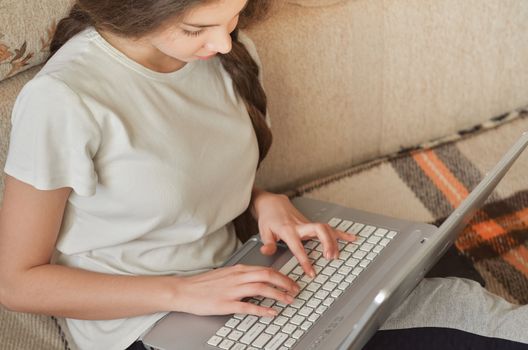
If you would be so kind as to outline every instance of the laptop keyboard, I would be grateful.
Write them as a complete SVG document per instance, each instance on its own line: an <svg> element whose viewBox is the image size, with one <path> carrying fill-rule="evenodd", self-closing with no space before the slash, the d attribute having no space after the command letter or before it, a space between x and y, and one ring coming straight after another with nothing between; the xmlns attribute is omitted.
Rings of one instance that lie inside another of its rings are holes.
<svg viewBox="0 0 528 350"><path fill-rule="evenodd" d="M242 350L263 349L267 350L286 349L292 348L334 302L372 262L398 233L385 229L333 217L328 223L334 228L357 235L357 239L353 242L338 241L340 253L338 259L332 260L326 260L323 256L323 246L319 241L309 240L305 242L305 249L314 267L317 276L313 279L305 275L296 258L292 257L279 271L297 282L300 287L300 291L291 304L287 305L269 298L255 297L247 300L252 303L274 308L279 314L274 317L260 317L252 315L234 314L206 343L219 349Z"/></svg>

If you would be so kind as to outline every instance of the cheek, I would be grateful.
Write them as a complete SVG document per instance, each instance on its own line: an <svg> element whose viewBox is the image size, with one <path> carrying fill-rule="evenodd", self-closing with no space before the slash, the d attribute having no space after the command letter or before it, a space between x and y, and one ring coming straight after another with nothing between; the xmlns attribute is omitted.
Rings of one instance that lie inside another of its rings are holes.
<svg viewBox="0 0 528 350"><path fill-rule="evenodd" d="M181 36L176 38L165 38L157 43L158 45L158 49L168 55L175 57L182 56L180 57L191 55L202 48L203 46L200 40L193 39L193 41Z"/></svg>

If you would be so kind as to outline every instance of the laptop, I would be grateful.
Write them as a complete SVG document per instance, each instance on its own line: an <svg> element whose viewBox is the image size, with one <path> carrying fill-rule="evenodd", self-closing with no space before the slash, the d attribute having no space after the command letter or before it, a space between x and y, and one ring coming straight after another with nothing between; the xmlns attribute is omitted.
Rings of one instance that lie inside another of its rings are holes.
<svg viewBox="0 0 528 350"><path fill-rule="evenodd" d="M356 234L358 239L352 243L339 241L340 254L338 259L328 261L321 256L321 244L315 240L305 241L305 248L317 273L313 280L304 275L295 258L285 245L280 245L273 256L265 256L260 253L261 242L256 234L249 240L227 261L226 265L240 264L271 266L296 280L302 289L292 304L286 305L267 298L257 296L247 301L273 307L280 313L275 317L259 317L251 315L203 316L174 312L167 314L142 338L143 343L153 349L173 350L178 349L224 349L237 350L264 349L268 350L283 349L359 349L363 347L396 307L401 304L429 270L454 242L461 229L467 224L474 213L483 203L528 144L528 132L524 132L513 146L452 214L438 228L432 225L397 219L302 197L293 199L294 205L309 219L315 222L325 222L344 231Z"/></svg>

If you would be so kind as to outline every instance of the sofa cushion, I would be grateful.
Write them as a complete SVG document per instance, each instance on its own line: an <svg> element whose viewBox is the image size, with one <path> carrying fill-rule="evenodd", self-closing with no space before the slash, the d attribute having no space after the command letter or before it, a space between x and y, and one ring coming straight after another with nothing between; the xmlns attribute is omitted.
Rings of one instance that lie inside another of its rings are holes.
<svg viewBox="0 0 528 350"><path fill-rule="evenodd" d="M268 96L274 143L258 174L259 186L279 191L295 187L311 179L327 175L362 162L435 138L444 136L527 104L528 78L528 44L528 0L489 0L484 7L481 0L455 1L445 0L375 1L371 0L349 0L322 7L308 7L286 2L266 20L250 28L248 34L254 40L263 64L264 83Z"/></svg>
<svg viewBox="0 0 528 350"><path fill-rule="evenodd" d="M4 179L4 173L3 171L7 153L11 126L10 116L16 97L25 83L37 73L41 66L37 66L23 72L0 83L0 207L3 201Z"/></svg>
<svg viewBox="0 0 528 350"><path fill-rule="evenodd" d="M73 0L42 0L33 2L14 0L4 0L1 5L0 18L1 27L0 32L0 81L41 63L47 58L50 43L58 21L66 15Z"/></svg>

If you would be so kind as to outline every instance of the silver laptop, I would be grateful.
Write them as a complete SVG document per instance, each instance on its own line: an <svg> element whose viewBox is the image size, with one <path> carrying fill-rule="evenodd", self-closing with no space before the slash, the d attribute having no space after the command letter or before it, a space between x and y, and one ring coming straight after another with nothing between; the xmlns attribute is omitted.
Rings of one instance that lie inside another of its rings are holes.
<svg viewBox="0 0 528 350"><path fill-rule="evenodd" d="M248 349L359 349L364 346L393 310L401 303L452 244L475 211L481 206L503 176L528 144L528 133L526 131L466 199L446 220L439 228L431 225L401 220L305 198L296 198L292 202L306 217L315 222L325 222L344 231L356 234L358 239L351 243L340 242L340 254L338 259L328 261L323 257L320 242L313 240L305 242L305 248L316 270L317 275L313 280L304 275L296 260L284 245L271 257L262 255L259 250L261 243L257 235L244 244L225 264L230 265L238 263L253 265L272 266L297 281L301 288L293 303L286 305L271 299L256 296L248 302L274 307L280 313L275 317L261 317L240 314L224 316L202 316L173 312L162 319L142 338L144 344L155 349L226 349L235 350Z"/></svg>

